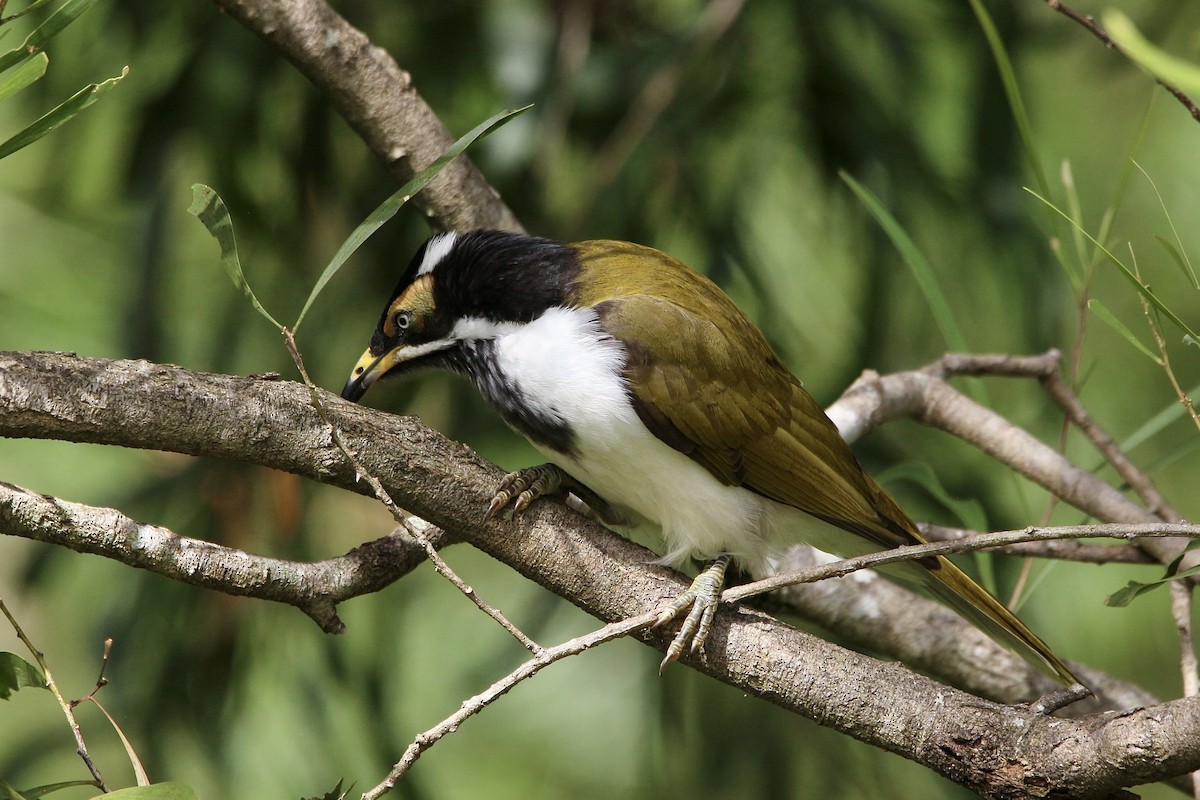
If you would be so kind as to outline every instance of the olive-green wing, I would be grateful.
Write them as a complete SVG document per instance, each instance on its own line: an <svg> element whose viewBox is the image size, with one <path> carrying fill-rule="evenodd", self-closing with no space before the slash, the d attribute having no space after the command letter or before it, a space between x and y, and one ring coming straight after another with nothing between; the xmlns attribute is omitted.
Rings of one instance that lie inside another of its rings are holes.
<svg viewBox="0 0 1200 800"><path fill-rule="evenodd" d="M657 296L632 294L602 302L598 307L605 330L624 343L628 354L625 375L637 412L649 429L663 441L698 462L724 483L741 486L866 537L882 548L919 541L907 517L863 470L830 421L797 380L780 362L761 334L724 295L708 309L690 309ZM692 273L697 281L708 280Z"/></svg>

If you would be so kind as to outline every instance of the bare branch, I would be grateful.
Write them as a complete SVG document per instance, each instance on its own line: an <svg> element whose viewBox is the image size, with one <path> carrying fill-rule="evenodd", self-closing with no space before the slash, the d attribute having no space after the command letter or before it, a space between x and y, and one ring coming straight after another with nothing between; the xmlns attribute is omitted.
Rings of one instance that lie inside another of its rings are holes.
<svg viewBox="0 0 1200 800"><path fill-rule="evenodd" d="M455 141L415 88L410 75L385 51L375 45L322 0L213 0L216 6L278 50L323 93L401 185L431 163ZM492 228L521 231L521 224L468 158L460 157L450 164L414 199L435 229Z"/></svg>
<svg viewBox="0 0 1200 800"><path fill-rule="evenodd" d="M166 528L139 523L113 509L92 507L55 498L0 482L0 532L63 546L78 552L100 555L185 583L230 594L287 603L305 612L327 633L340 633L345 627L335 612L335 604L357 596L378 591L426 561L423 548L398 531L358 547L343 556L315 563L303 563L252 555L195 538L182 537ZM450 538L438 530L431 536L439 547L449 542Z"/></svg>
<svg viewBox="0 0 1200 800"><path fill-rule="evenodd" d="M1059 0L1044 0L1050 8L1062 14L1080 25L1103 43L1105 47L1117 53L1124 55L1122 48L1097 24L1092 16L1080 14L1064 4ZM1196 121L1200 122L1200 107L1185 93L1177 87L1156 77L1155 81L1166 90L1182 104Z"/></svg>
<svg viewBox="0 0 1200 800"><path fill-rule="evenodd" d="M997 548L997 552L1012 556L1061 560L1099 564L1119 563L1130 564L1155 564L1159 563L1142 550L1131 544L1118 545L1106 544L1093 544L1077 540L1048 540L1021 542ZM928 541L948 541L981 535L983 532L919 522L919 528Z"/></svg>
<svg viewBox="0 0 1200 800"><path fill-rule="evenodd" d="M836 561L798 573L783 573L726 591L721 598L725 602L735 603L771 591L793 585L841 577L860 570L932 556L967 552L1032 541L1103 537L1129 540L1153 537L1188 537L1200 539L1200 526L1183 524L1151 523L1134 525L1089 525L1042 528L1031 527L1019 530L987 533L968 538L896 547L888 550Z"/></svg>
<svg viewBox="0 0 1200 800"><path fill-rule="evenodd" d="M997 705L949 688L895 664L884 664L806 634L740 605L718 614L706 653L687 660L695 668L792 711L923 764L984 795L1020 794L1021 785L1043 785L1063 794L1100 795L1131 783L1163 778L1200 768L1200 743L1193 734L1200 722L1200 701L1190 698L1117 715L1092 715L1076 720L1050 719L1019 707ZM0 354L0 435L67 439L173 451L257 463L360 492L353 468L332 442L303 385L199 373L142 362L108 361L45 353ZM616 622L653 611L687 587L678 574L651 564L651 553L554 503L538 503L511 523L481 519L501 471L412 419L380 413L321 392L322 404L349 446L401 506L464 539L604 621ZM663 650L667 632L642 629L635 636Z"/></svg>

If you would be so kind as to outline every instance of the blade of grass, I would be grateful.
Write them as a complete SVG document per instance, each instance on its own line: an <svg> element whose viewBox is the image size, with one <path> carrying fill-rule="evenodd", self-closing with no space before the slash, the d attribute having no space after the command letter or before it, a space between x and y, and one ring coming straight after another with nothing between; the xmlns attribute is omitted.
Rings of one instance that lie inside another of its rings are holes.
<svg viewBox="0 0 1200 800"><path fill-rule="evenodd" d="M1036 148L1029 116L1022 98L1013 66L992 18L980 0L970 0L971 7L985 36L1001 77L1002 82L1022 143L1024 152L1043 194L1049 194L1049 183Z"/></svg>
<svg viewBox="0 0 1200 800"><path fill-rule="evenodd" d="M484 121L458 140L432 163L377 207L347 238L339 248L317 281L292 328L293 332L297 331L308 310L328 282L358 248L380 227L394 216L404 204L429 183L442 169L474 142L492 132L531 107L526 106L501 112Z"/></svg>
<svg viewBox="0 0 1200 800"><path fill-rule="evenodd" d="M220 246L222 264L235 286L242 291L256 310L280 330L284 327L269 314L255 296L244 275L237 249L231 217L225 204L215 190L202 184L192 185L193 199L187 210L202 222Z"/></svg>
<svg viewBox="0 0 1200 800"><path fill-rule="evenodd" d="M1187 255L1181 238L1165 202L1154 181L1149 174L1138 162L1134 161L1133 165L1146 178L1154 192L1173 235L1178 249L1171 247L1162 237L1157 237L1188 278L1195 289L1200 290L1200 283Z"/></svg>
<svg viewBox="0 0 1200 800"><path fill-rule="evenodd" d="M102 95L111 89L129 73L126 66L120 75L97 84L92 84L82 89L70 98L0 145L0 159L12 154L35 141L66 122L94 103Z"/></svg>
<svg viewBox="0 0 1200 800"><path fill-rule="evenodd" d="M1153 352L1137 338L1135 334L1131 331L1097 299L1089 299L1088 304L1088 309L1093 312L1104 322L1117 333L1127 340L1134 347L1161 367L1162 363L1161 357Z"/></svg>
<svg viewBox="0 0 1200 800"><path fill-rule="evenodd" d="M1084 235L1103 253L1106 258L1116 265L1142 296L1176 326L1182 332L1196 339L1200 339L1200 335L1197 334L1159 299L1150 288L1141 281L1128 266L1114 255L1102 244L1084 229L1080 228ZM1079 227L1068 215L1044 197L1026 186L1025 191L1031 194L1074 226Z"/></svg>
<svg viewBox="0 0 1200 800"><path fill-rule="evenodd" d="M15 69L0 78L0 101L14 94L42 77L45 73L48 63L48 57L44 52L36 55L23 62Z"/></svg>
<svg viewBox="0 0 1200 800"><path fill-rule="evenodd" d="M948 347L961 353L967 350L966 339L955 321L948 301L941 289L932 267L903 228L872 192L843 170L840 175L884 230L912 273L930 309L934 319Z"/></svg>
<svg viewBox="0 0 1200 800"><path fill-rule="evenodd" d="M91 7L98 0L68 0L27 36L22 45L0 56L0 72L8 69L26 58L39 52L45 44Z"/></svg>

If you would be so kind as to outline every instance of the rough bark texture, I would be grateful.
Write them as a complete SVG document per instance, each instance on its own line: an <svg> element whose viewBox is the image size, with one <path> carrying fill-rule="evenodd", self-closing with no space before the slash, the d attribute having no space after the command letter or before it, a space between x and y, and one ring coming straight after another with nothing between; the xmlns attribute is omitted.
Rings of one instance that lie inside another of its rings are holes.
<svg viewBox="0 0 1200 800"><path fill-rule="evenodd" d="M1107 712L1069 720L1037 715L1027 707L999 705L947 687L896 664L885 664L797 631L757 611L741 607L719 616L706 654L691 665L716 678L869 743L905 756L989 797L1105 797L1122 787L1200 768L1200 701L1194 698L1121 712ZM109 361L50 353L0 353L0 435L59 439L163 450L261 464L360 492L362 488L311 405L307 388L290 382L198 373L140 361ZM466 540L597 617L612 622L652 610L685 587L679 575L648 564L650 553L554 503L539 503L517 520L484 522L481 513L500 474L496 467L410 418L393 416L349 403L325 392L321 399L345 440L402 506ZM0 501L0 530L9 531L15 505ZM640 637L663 649L665 633L645 630ZM59 506L52 501L44 510L49 525Z"/></svg>
<svg viewBox="0 0 1200 800"><path fill-rule="evenodd" d="M287 57L326 97L402 185L434 160L456 140L413 86L412 78L387 52L377 46L321 0L213 0L219 8ZM434 229L492 228L521 231L520 222L466 156L456 159L424 190L414 198Z"/></svg>

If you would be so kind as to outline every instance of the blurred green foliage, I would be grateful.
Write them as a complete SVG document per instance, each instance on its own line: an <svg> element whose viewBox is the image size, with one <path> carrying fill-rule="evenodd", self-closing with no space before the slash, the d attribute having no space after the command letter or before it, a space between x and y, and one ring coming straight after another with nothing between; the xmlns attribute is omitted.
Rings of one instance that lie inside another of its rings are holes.
<svg viewBox="0 0 1200 800"><path fill-rule="evenodd" d="M537 105L476 149L474 157L530 231L560 238L627 238L667 250L714 277L748 310L819 400L830 401L862 370L919 366L947 348L912 272L837 172L846 171L879 198L926 258L971 351L1022 353L1077 346L1083 401L1120 441L1176 402L1161 369L1111 329L1077 310L1092 297L1150 344L1135 291L1028 193L1031 155L1044 165L1053 201L1096 233L1113 207L1107 243L1136 259L1158 294L1193 327L1200 322L1194 295L1154 236L1174 241L1151 183L1127 166L1135 155L1177 222L1200 213L1199 126L1147 77L1040 2L987 3L1028 110L1035 153L1024 152L995 62L974 13L961 0L504 2L361 2L339 8L411 72L419 90L457 135L504 107ZM290 319L345 235L396 187L324 99L278 55L207 2L103 1L56 40L46 77L0 104L0 137L19 129L82 86L130 67L129 77L84 116L0 163L0 347L151 359L229 373L292 372L278 336L226 281L207 233L186 211L192 183L216 186L233 212L247 276L265 303ZM296 611L193 589L93 557L0 536L0 589L72 697L92 689L105 636L117 640L103 695L155 779L187 782L202 798L318 796L340 780L373 786L412 738L520 661L522 650L426 570L375 596L345 604L346 635L326 637ZM921 769L678 668L659 679L652 651L621 641L550 669L431 750L395 791L396 797L963 797L966 793ZM73 500L110 506L183 533L282 558L327 558L388 530L388 515L366 500L247 466L53 442L0 441L0 479ZM1166 696L1178 693L1172 629L1164 598L1152 595L1127 609L1105 608L1102 597L1147 570L1053 564L1021 612L1062 654L1141 682ZM402 214L365 245L313 306L299 341L314 379L339 387L374 324L381 298L426 232L417 214ZM894 424L859 446L871 469L909 461L930 463L950 496L979 500L993 529L1038 522L1047 498L964 445L911 424ZM40 693L21 692L0 706L0 777L18 787L86 776L60 714ZM508 468L536 458L456 380L433 375L374 392L372 402L421 417ZM447 553L455 568L534 637L552 643L590 628L583 614L463 546ZM1197 517L1195 427L1177 418L1132 451L1186 516ZM1200 7L1189 0L1129 0L1121 8L1155 45L1196 63ZM1035 386L1010 381L987 384L996 408L1050 442L1057 440L1061 420ZM132 782L120 744L94 709L80 708L92 753L113 786ZM934 493L911 481L890 484L915 516L954 522ZM1171 336L1172 357L1184 387L1197 385L1196 352ZM0 46L13 48L33 25L27 18L0 27ZM1183 251L1200 255L1200 227L1180 225ZM997 563L998 590L1009 591L1020 564ZM1089 467L1097 458L1073 437L1067 452ZM1079 514L1057 508L1052 521L1080 522Z"/></svg>

